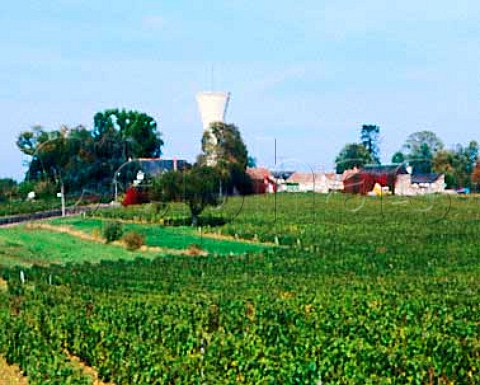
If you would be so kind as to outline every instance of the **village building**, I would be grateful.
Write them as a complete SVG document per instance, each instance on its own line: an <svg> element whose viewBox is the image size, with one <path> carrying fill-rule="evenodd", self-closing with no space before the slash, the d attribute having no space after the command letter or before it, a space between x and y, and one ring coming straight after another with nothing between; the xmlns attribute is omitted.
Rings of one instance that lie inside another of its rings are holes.
<svg viewBox="0 0 480 385"><path fill-rule="evenodd" d="M367 165L358 170L353 171L346 175L344 181L344 192L358 194L368 194L375 190L376 186L380 186L382 192L387 192L394 195L409 196L445 192L445 179L443 174L410 174L404 165L392 164L394 165Z"/></svg>
<svg viewBox="0 0 480 385"><path fill-rule="evenodd" d="M353 173L349 174L344 181L344 192L358 194L367 194L374 190L375 184L379 184L382 187L387 187L392 194L395 194L395 188L398 175L409 175L404 165L367 165Z"/></svg>
<svg viewBox="0 0 480 385"><path fill-rule="evenodd" d="M255 194L259 194L272 193L277 191L277 183L274 177L270 171L267 168L259 167L257 168L247 168L246 171L252 182L252 192Z"/></svg>
<svg viewBox="0 0 480 385"><path fill-rule="evenodd" d="M141 158L136 160L139 164L143 172L151 176L156 176L165 172L172 171L179 171L187 169L191 167L191 166L186 160L173 158L174 159L154 158Z"/></svg>
<svg viewBox="0 0 480 385"><path fill-rule="evenodd" d="M293 192L307 192L328 193L332 191L340 191L343 189L342 176L334 173L314 172L295 172L285 181L286 191Z"/></svg>
<svg viewBox="0 0 480 385"><path fill-rule="evenodd" d="M445 174L432 173L430 174L401 175L397 178L396 187L396 195L410 196L445 192Z"/></svg>

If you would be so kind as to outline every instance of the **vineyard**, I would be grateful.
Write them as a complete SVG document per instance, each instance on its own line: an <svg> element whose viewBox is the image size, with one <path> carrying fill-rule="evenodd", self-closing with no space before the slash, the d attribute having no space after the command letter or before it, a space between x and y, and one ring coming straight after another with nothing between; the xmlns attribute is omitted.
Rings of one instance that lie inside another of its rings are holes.
<svg viewBox="0 0 480 385"><path fill-rule="evenodd" d="M446 197L414 198L372 198L338 195L280 194L233 199L205 213L201 232L231 240L218 248L232 247L232 252L216 252L211 242L206 256L165 255L145 258L138 253L116 251L118 257L96 263L74 258L82 249L73 245L61 264L33 264L30 268L7 265L0 272L7 284L0 292L0 356L21 368L31 385L91 384L93 379L72 360L72 356L95 370L102 381L118 385L161 384L480 384L480 255L476 241L480 228L478 201ZM146 234L148 243L174 242L172 234L183 231L184 209L177 206L166 210L138 208L95 211L92 218L51 221L52 225L67 225L89 233L103 220L121 220ZM252 249L235 249L234 243L250 239ZM98 252L114 246L94 244ZM190 229L190 237L200 229ZM7 245L6 237L0 247Z"/></svg>
<svg viewBox="0 0 480 385"><path fill-rule="evenodd" d="M61 203L59 199L55 200L45 201L32 201L30 202L18 200L11 200L0 202L0 218L14 215L35 213L36 212L46 211L58 209L61 207Z"/></svg>

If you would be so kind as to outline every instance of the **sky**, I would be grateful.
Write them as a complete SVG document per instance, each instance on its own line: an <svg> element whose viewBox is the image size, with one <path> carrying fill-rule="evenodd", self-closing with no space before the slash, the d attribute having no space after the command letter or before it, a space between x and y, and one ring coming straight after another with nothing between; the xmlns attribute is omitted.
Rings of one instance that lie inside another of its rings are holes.
<svg viewBox="0 0 480 385"><path fill-rule="evenodd" d="M346 143L357 142L362 124L377 124L381 130L381 159L387 163L409 134L422 130L434 130L448 147L475 139L480 141L480 1L408 0L391 2L376 0L297 1L275 0L252 1L238 0L201 2L177 0L94 1L64 0L35 1L19 0L2 3L0 18L0 177L23 178L25 159L15 145L17 134L38 124L50 129L81 124L91 128L94 114L108 108L126 108L145 112L156 119L165 143L164 156L194 160L200 149L202 126L195 99L196 92L213 89L232 92L226 121L237 125L258 164L270 167L332 169L336 155Z"/></svg>

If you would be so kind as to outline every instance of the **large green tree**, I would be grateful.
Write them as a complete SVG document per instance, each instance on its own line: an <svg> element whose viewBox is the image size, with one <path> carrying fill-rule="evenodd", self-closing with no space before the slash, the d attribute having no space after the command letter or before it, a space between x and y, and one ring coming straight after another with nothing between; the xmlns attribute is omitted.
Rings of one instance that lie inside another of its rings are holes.
<svg viewBox="0 0 480 385"><path fill-rule="evenodd" d="M380 127L376 125L363 125L361 131L361 143L367 150L370 153L373 163L380 164L380 156L379 143Z"/></svg>
<svg viewBox="0 0 480 385"><path fill-rule="evenodd" d="M432 160L433 171L445 174L446 183L448 188L471 187L472 183L472 176L478 157L479 147L477 141L471 141L466 147L458 144L454 150L448 150L444 149L437 151Z"/></svg>
<svg viewBox="0 0 480 385"><path fill-rule="evenodd" d="M26 179L33 180L43 180L54 182L61 180L70 191L80 191L86 187L106 192L110 190L115 171L130 158L151 157L156 157L160 155L163 142L154 119L142 112L112 109L95 114L94 123L93 131L81 126L73 128L63 127L59 130L47 131L38 125L30 130L22 132L17 139L17 145L22 152L32 157Z"/></svg>
<svg viewBox="0 0 480 385"><path fill-rule="evenodd" d="M193 226L198 225L199 216L208 205L216 205L220 200L219 190L218 187L221 176L216 168L207 166L195 165L192 169L180 171L172 171L165 173L154 179L150 197L156 201L169 202L183 202L189 207L191 215L191 222Z"/></svg>
<svg viewBox="0 0 480 385"><path fill-rule="evenodd" d="M395 164L400 164L404 162L406 158L404 153L402 151L399 151L395 152L391 159L391 162Z"/></svg>
<svg viewBox="0 0 480 385"><path fill-rule="evenodd" d="M436 153L444 148L443 142L441 140L433 131L420 131L410 134L402 148L406 159L413 168L413 172L417 174L422 173L430 173L432 170L432 162Z"/></svg>
<svg viewBox="0 0 480 385"><path fill-rule="evenodd" d="M10 199L17 194L18 189L18 185L16 181L10 178L1 178L0 181L0 202Z"/></svg>
<svg viewBox="0 0 480 385"><path fill-rule="evenodd" d="M162 154L161 149L164 143L158 130L156 121L150 116L142 112L113 109L109 109L102 112L98 112L94 117L94 125L93 132L95 139L99 142L114 142L121 149L122 159L148 157L158 157Z"/></svg>
<svg viewBox="0 0 480 385"><path fill-rule="evenodd" d="M92 134L95 142L95 155L94 180L100 181L102 185L107 186L111 183L115 173L121 165L131 159L157 157L161 155L161 150L164 143L162 139L155 120L147 114L140 112L115 109L109 109L102 112L98 112L94 117L94 125Z"/></svg>
<svg viewBox="0 0 480 385"><path fill-rule="evenodd" d="M224 186L230 193L235 188L242 193L248 192L250 188L250 181L245 171L249 161L248 151L238 128L233 124L228 124L217 122L211 124L210 129L206 130L202 138L202 152L198 157L197 161L199 165L214 167L221 177Z"/></svg>
<svg viewBox="0 0 480 385"><path fill-rule="evenodd" d="M17 140L17 145L22 152L31 157L27 178L33 180L38 180L42 179L52 181L62 180L67 174L69 169L69 165L74 159L77 146L72 146L73 139L68 137L71 131L68 127L62 126L59 130L49 131L45 131L41 126L36 126L30 131L25 131L20 134ZM79 127L74 130L79 130L84 129ZM80 145L84 144L79 139Z"/></svg>
<svg viewBox="0 0 480 385"><path fill-rule="evenodd" d="M355 168L359 168L367 164L373 163L372 157L370 153L363 144L352 143L344 146L336 158L335 162L336 164L336 172L340 174L347 170Z"/></svg>

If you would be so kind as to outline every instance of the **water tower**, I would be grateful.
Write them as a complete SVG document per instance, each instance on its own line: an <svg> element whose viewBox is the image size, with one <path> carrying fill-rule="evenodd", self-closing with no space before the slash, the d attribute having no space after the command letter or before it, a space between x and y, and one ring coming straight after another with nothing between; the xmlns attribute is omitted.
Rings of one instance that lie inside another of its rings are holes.
<svg viewBox="0 0 480 385"><path fill-rule="evenodd" d="M230 93L226 92L212 91L198 93L196 97L201 117L204 132L209 132L211 124L218 122L225 123L225 117L230 97ZM207 165L212 166L216 165L216 154L212 153L207 159ZM216 140L211 134L209 142L211 146L216 146Z"/></svg>
<svg viewBox="0 0 480 385"><path fill-rule="evenodd" d="M230 97L230 93L226 92L211 91L207 92L202 92L198 93L196 97L199 109L204 130L208 130L211 123L218 122L225 123L225 117Z"/></svg>

